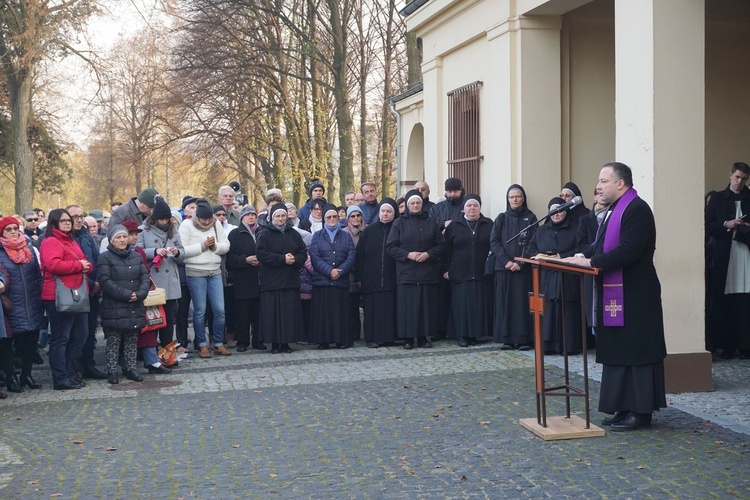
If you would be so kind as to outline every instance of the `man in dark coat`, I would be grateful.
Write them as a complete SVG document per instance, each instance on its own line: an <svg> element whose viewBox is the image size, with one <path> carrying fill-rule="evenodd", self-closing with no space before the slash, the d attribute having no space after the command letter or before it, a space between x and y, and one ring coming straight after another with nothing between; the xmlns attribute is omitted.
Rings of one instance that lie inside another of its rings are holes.
<svg viewBox="0 0 750 500"><path fill-rule="evenodd" d="M119 207L112 215L109 222L109 227L113 227L121 223L126 220L136 221L139 226L144 222L145 218L151 214L155 203L154 199L158 192L153 188L146 188L138 194L138 196L130 199L127 203Z"/></svg>
<svg viewBox="0 0 750 500"><path fill-rule="evenodd" d="M359 205L365 224L371 224L373 223L378 219L379 203L376 198L377 192L375 183L369 181L362 184L360 190L364 198L364 202Z"/></svg>
<svg viewBox="0 0 750 500"><path fill-rule="evenodd" d="M605 165L600 172L597 190L603 203L611 205L594 244L582 256L575 256L565 260L574 264L599 268L601 272L596 278L595 327L597 338L597 361L603 365L599 410L614 415L601 421L615 431L629 431L650 425L653 411L666 406L663 360L666 356L660 283L653 263L656 235L654 216L648 204L637 196L632 184L632 172L625 164L614 162Z"/></svg>
<svg viewBox="0 0 750 500"><path fill-rule="evenodd" d="M706 234L712 239L713 247L712 269L710 287L707 292L714 301L714 306L711 312L712 320L716 326L715 331L723 333L725 338L717 340L723 349L721 357L725 359L731 359L739 348L741 358L750 359L750 281L743 271L750 265L750 222L744 217L750 213L750 190L746 185L750 175L750 168L745 162L738 162L733 165L730 175L730 182L726 189L712 196L706 210Z"/></svg>
<svg viewBox="0 0 750 500"><path fill-rule="evenodd" d="M423 200L423 212L429 213L431 208L436 204L429 199L430 193L430 188L428 184L423 180L417 181L414 185L414 189L417 189L421 193Z"/></svg>
<svg viewBox="0 0 750 500"><path fill-rule="evenodd" d="M327 204L327 200L324 198L325 188L322 182L316 179L312 181L308 191L310 196L303 206L298 209L297 215L300 220L307 219L310 215L312 202L315 200L322 200L323 205Z"/></svg>

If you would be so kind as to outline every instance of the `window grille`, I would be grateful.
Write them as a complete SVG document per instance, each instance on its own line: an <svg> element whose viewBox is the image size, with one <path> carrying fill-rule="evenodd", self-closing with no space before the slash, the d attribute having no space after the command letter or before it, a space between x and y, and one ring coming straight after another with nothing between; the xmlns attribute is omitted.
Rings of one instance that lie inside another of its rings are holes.
<svg viewBox="0 0 750 500"><path fill-rule="evenodd" d="M480 120L479 91L482 86L482 82L478 81L448 92L448 127L449 149L448 154L449 176L461 179L467 193L480 193L480 165L483 157L480 153Z"/></svg>

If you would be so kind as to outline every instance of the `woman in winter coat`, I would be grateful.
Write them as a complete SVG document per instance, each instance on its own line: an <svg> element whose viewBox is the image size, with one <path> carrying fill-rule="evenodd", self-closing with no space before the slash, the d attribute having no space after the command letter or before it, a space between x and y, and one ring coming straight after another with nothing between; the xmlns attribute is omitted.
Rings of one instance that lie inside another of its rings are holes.
<svg viewBox="0 0 750 500"><path fill-rule="evenodd" d="M257 257L256 242L258 231L262 230L257 221L257 211L252 205L245 205L240 212L240 226L229 234L230 249L226 256L226 265L231 278L234 284L234 303L236 319L236 330L237 352L245 352L251 344L253 349L260 350L266 350L266 346L259 339L259 330L258 326L260 295L259 272L260 262ZM251 327L253 339L252 344L250 335Z"/></svg>
<svg viewBox="0 0 750 500"><path fill-rule="evenodd" d="M287 209L283 203L277 203L269 209L266 228L258 234L256 243L257 257L261 264L259 269L260 289L260 306L259 329L261 336L260 341L272 343L271 353L292 352L289 343L298 341L303 333L303 320L300 296L300 276L298 271L304 264L307 257L307 249L299 233L287 224Z"/></svg>
<svg viewBox="0 0 750 500"><path fill-rule="evenodd" d="M441 260L446 270L444 277L451 282L451 308L454 331L460 347L467 347L472 343L476 343L477 338L491 335L493 310L492 297L492 284L485 279L485 266L490 249L490 238L493 225L493 221L481 214L481 198L474 194L468 194L464 199L463 215L456 219L446 228L444 235L447 245L445 258Z"/></svg>
<svg viewBox="0 0 750 500"><path fill-rule="evenodd" d="M222 226L215 220L212 206L204 199L199 199L193 218L185 221L180 225L179 233L185 252L185 265L188 283L193 303L193 325L195 333L195 343L200 348L199 357L210 358L211 354L205 334L206 304L209 302L213 313L214 353L228 357L231 353L224 344L225 315L223 278L221 266L222 256L229 251L230 245Z"/></svg>
<svg viewBox="0 0 750 500"><path fill-rule="evenodd" d="M533 228L508 242L525 228L536 222L537 218L527 207L526 193L521 185L513 184L508 189L506 195L506 211L498 215L494 222L490 242L492 254L488 262L494 262L494 303L493 336L495 342L503 343L501 349L508 350L516 348L520 350L529 350L533 341L532 325L529 310L528 294L532 291L532 277L530 265L514 261L515 257L529 257L528 244L533 234Z"/></svg>
<svg viewBox="0 0 750 500"><path fill-rule="evenodd" d="M145 220L143 231L138 234L137 246L145 252L151 277L156 287L165 289L166 295L166 302L164 306L167 322L166 326L158 331L159 344L163 347L172 342L174 335L175 319L178 301L181 297L181 287L178 266L183 263L185 254L179 234L171 221L172 214L169 207L160 195L156 195L152 214Z"/></svg>
<svg viewBox="0 0 750 500"><path fill-rule="evenodd" d="M324 223L323 220L323 212L326 202L324 199L315 199L310 204L310 212L309 216L300 219L298 228L307 231L311 233L315 233L323 228Z"/></svg>
<svg viewBox="0 0 750 500"><path fill-rule="evenodd" d="M129 232L125 226L117 224L108 231L108 251L100 254L98 261L98 275L102 293L102 301L100 309L102 325L106 341L106 353L109 384L118 384L117 364L120 347L122 342L125 364L123 375L130 380L139 382L144 379L136 370L137 345L139 333L146 324L146 310L143 303L150 289L149 275L142 258L128 242Z"/></svg>
<svg viewBox="0 0 750 500"><path fill-rule="evenodd" d="M0 307L0 370L5 375L6 387L11 380L15 385L15 392L23 392L20 383L16 384L14 379L15 375L13 359L11 332L5 317L6 313L5 307ZM0 296L6 292L6 284L9 284L9 279L6 272L0 270ZM0 390L0 399L6 399L8 395Z"/></svg>
<svg viewBox="0 0 750 500"><path fill-rule="evenodd" d="M407 207L405 214L394 222L388 238L386 249L388 253L396 262L397 296L397 320L399 336L405 339L404 349L412 349L415 337L420 347L433 347L428 337L438 329L437 318L439 296L440 268L439 261L445 250L445 241L440 229L435 221L422 211L423 200L418 190L410 190L406 196Z"/></svg>
<svg viewBox="0 0 750 500"><path fill-rule="evenodd" d="M396 327L396 263L386 251L386 243L395 219L398 215L398 205L392 198L385 198L380 203L378 220L365 228L356 247L354 274L354 280L359 283L363 300L364 318L364 339L367 347L376 348L384 344L390 344L398 338Z"/></svg>
<svg viewBox="0 0 750 500"><path fill-rule="evenodd" d="M582 326L580 281L578 276L567 276L563 273L552 269L541 269L541 288L546 300L542 324L545 354L563 353L567 347L567 354L579 354L582 349ZM560 258L572 257L576 250L577 227L572 227L567 211L563 211L550 217L550 220L537 230L529 245L529 250L531 257L540 253ZM554 197L548 204L548 209L552 210L565 203L561 197ZM565 323L563 326L563 308L565 308ZM563 331L565 331L565 344L563 340Z"/></svg>
<svg viewBox="0 0 750 500"><path fill-rule="evenodd" d="M9 280L5 292L13 307L5 316L11 330L16 347L16 353L21 359L21 376L19 381L11 370L11 378L6 372L6 386L10 392L21 392L24 386L33 389L40 389L41 385L34 380L31 374L40 329L45 328L46 324L42 302L40 296L41 292L42 278L36 252L30 240L23 236L16 220L12 217L5 217L0 220L0 265L8 274Z"/></svg>
<svg viewBox="0 0 750 500"><path fill-rule="evenodd" d="M350 324L349 297L349 275L354 266L355 254L355 246L349 233L343 231L339 225L338 211L334 205L327 205L324 211L324 228L313 235L309 253L313 269L312 279L313 289L311 312L311 325L313 342L318 343L318 349L327 349L330 343L335 343L338 348L344 349L352 346L354 340Z"/></svg>
<svg viewBox="0 0 750 500"><path fill-rule="evenodd" d="M91 272L94 266L85 257L80 247L72 238L72 218L68 211L63 209L54 209L49 212L44 236L40 249L43 279L41 297L49 322L50 337L49 344L49 361L55 390L81 389L84 385L76 372L76 366L88 334L88 313L62 313L57 311L55 303L56 278L60 278L62 285L72 289L78 289L84 280L84 274Z"/></svg>

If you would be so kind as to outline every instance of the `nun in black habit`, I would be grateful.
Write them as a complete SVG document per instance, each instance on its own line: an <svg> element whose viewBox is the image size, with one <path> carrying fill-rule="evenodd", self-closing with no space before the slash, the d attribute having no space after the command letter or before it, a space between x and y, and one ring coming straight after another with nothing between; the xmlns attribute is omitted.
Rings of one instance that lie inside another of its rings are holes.
<svg viewBox="0 0 750 500"><path fill-rule="evenodd" d="M494 260L495 302L493 328L494 341L503 343L502 350L512 349L529 350L533 341L532 318L529 312L529 294L532 290L532 280L531 267L527 264L514 261L515 257L529 257L528 244L534 233L536 226L512 241L507 241L538 220L535 214L528 209L525 190L519 184L513 184L508 189L506 196L506 211L498 215L493 224L490 242L492 254L489 262Z"/></svg>
<svg viewBox="0 0 750 500"><path fill-rule="evenodd" d="M581 203L568 209L567 216L570 226L576 231L578 227L578 220L589 212L589 210L582 201ZM560 197L567 203L577 196L582 197L581 191L576 184L572 182L568 182L562 187Z"/></svg>
<svg viewBox="0 0 750 500"><path fill-rule="evenodd" d="M256 242L256 255L261 264L259 268L260 294L259 341L272 343L271 353L292 352L289 344L298 341L303 333L303 320L300 293L300 281L298 269L304 265L307 257L307 249L299 233L291 226L287 224L287 207L282 203L278 203L270 207L266 229L258 234Z"/></svg>
<svg viewBox="0 0 750 500"><path fill-rule="evenodd" d="M467 347L481 337L491 336L493 306L492 301L491 284L485 279L485 266L490 249L490 238L493 225L493 221L481 214L481 198L475 194L468 194L464 200L463 214L455 219L445 230L444 235L446 242L446 254L442 260L445 272L443 276L451 282L451 319L459 347Z"/></svg>
<svg viewBox="0 0 750 500"><path fill-rule="evenodd" d="M440 229L435 221L422 211L422 198L419 190L410 190L406 197L407 207L404 215L394 222L387 240L386 251L396 262L397 302L397 322L399 337L405 339L404 349L413 349L415 337L419 347L433 347L428 337L438 329L438 310L440 271L439 261L445 251L445 241Z"/></svg>
<svg viewBox="0 0 750 500"><path fill-rule="evenodd" d="M384 344L390 344L397 340L396 317L396 263L386 251L386 243L394 221L398 216L398 205L392 198L384 198L379 205L379 219L365 228L356 247L354 274L354 280L360 283L364 310L364 336L367 347L376 348Z"/></svg>
<svg viewBox="0 0 750 500"><path fill-rule="evenodd" d="M563 353L567 344L567 354L579 354L582 349L582 328L580 280L578 276L567 275L554 269L544 268L541 272L541 288L545 298L544 314L542 323L545 354ZM576 252L576 244L577 228L572 227L568 212L563 211L551 216L547 222L537 230L529 245L530 255L534 256L540 253L560 258L572 257ZM561 197L554 197L548 204L548 209L552 210L565 203ZM565 344L563 340L563 327L565 332Z"/></svg>

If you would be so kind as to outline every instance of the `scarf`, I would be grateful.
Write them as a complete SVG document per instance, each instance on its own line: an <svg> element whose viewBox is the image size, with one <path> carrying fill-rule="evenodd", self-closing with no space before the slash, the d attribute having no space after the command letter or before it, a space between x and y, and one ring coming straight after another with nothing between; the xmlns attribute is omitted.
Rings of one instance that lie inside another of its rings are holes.
<svg viewBox="0 0 750 500"><path fill-rule="evenodd" d="M605 327L624 327L624 293L622 268L603 272L603 322ZM620 245L621 222L623 213L631 201L639 197L635 189L630 188L618 201L612 210L604 237L603 252L607 253Z"/></svg>
<svg viewBox="0 0 750 500"><path fill-rule="evenodd" d="M324 227L328 235L331 242L333 242L337 233L339 229L339 226L337 225L332 228L330 226L326 225Z"/></svg>
<svg viewBox="0 0 750 500"><path fill-rule="evenodd" d="M210 223L206 225L203 225L197 217L195 217L191 219L191 220L193 224L198 230L203 231L207 231L214 227L216 220L212 218Z"/></svg>
<svg viewBox="0 0 750 500"><path fill-rule="evenodd" d="M25 264L30 262L31 258L31 251L24 236L20 235L17 239L12 241L5 238L0 237L0 243L13 263L20 264Z"/></svg>

